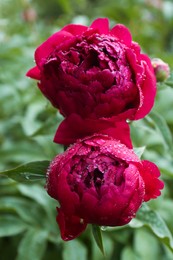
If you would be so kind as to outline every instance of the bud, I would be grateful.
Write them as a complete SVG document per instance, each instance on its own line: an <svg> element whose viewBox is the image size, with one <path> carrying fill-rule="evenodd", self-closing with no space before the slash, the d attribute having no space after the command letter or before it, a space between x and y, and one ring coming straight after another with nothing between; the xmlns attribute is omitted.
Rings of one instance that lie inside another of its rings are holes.
<svg viewBox="0 0 173 260"><path fill-rule="evenodd" d="M158 82L162 82L168 78L170 74L170 70L169 65L160 59L158 58L153 58L152 60L152 64L154 71L157 81Z"/></svg>
<svg viewBox="0 0 173 260"><path fill-rule="evenodd" d="M30 7L26 9L22 12L22 19L27 22L30 22L31 23L36 21L37 17L37 13L35 9L31 7Z"/></svg>

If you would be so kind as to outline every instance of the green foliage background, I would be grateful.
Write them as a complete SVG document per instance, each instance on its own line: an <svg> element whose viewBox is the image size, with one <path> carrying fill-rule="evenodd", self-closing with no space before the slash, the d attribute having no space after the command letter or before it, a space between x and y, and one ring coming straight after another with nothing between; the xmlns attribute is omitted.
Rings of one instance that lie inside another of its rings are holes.
<svg viewBox="0 0 173 260"><path fill-rule="evenodd" d="M97 17L109 17L112 26L116 23L123 23L131 30L134 40L140 43L143 51L151 57L159 57L168 63L173 70L173 2L160 0L124 0L120 1L110 0L51 0L47 1L37 0L0 0L0 146L0 172L30 161L50 160L58 153L62 152L62 147L52 142L55 131L61 118L37 89L36 83L25 77L26 71L34 65L33 56L35 48L49 36L67 23L82 23L88 25ZM158 92L154 108L150 114L144 119L131 124L133 142L135 147L141 147L146 146L142 157L155 162L160 168L165 187L161 197L147 204L149 208L142 208L136 219L126 226L112 229L103 229L103 241L106 257L101 254L93 238L90 225L78 239L70 242L63 242L60 237L58 227L55 220L57 202L49 198L44 188L45 180L37 181L22 179L18 182L4 177L0 177L0 254L2 260L52 260L56 259L61 260L109 259L126 260L136 259L143 260L149 259L169 260L173 259L173 246L172 242L173 226L173 191L172 187L173 181L173 143L172 139L173 123L172 111L173 107L173 90L170 86L173 82L173 76L167 83L158 85ZM138 152L144 150L140 148Z"/></svg>

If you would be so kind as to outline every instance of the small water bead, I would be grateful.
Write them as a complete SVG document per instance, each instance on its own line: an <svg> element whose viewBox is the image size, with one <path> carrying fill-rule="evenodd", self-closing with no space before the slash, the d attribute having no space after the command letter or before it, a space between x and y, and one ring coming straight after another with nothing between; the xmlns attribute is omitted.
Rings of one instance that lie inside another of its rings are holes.
<svg viewBox="0 0 173 260"><path fill-rule="evenodd" d="M127 119L126 121L129 125L132 121L130 119Z"/></svg>
<svg viewBox="0 0 173 260"><path fill-rule="evenodd" d="M50 165L47 169L46 175L47 179L49 175L51 170L50 167Z"/></svg>
<svg viewBox="0 0 173 260"><path fill-rule="evenodd" d="M30 180L29 173L25 172L20 174L22 175L21 176L28 180Z"/></svg>
<svg viewBox="0 0 173 260"><path fill-rule="evenodd" d="M102 226L99 228L103 231L105 231L109 228L106 226Z"/></svg>
<svg viewBox="0 0 173 260"><path fill-rule="evenodd" d="M84 219L82 218L80 218L80 224L84 224Z"/></svg>
<svg viewBox="0 0 173 260"><path fill-rule="evenodd" d="M46 177L45 175L31 173L29 172L23 172L19 174L27 180L32 180L30 181L34 180L38 180L42 179Z"/></svg>

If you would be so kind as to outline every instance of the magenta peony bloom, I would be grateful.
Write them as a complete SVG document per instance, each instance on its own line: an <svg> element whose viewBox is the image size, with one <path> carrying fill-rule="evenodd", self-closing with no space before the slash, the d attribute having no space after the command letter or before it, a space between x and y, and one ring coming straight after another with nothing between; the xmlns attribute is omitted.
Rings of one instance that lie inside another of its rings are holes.
<svg viewBox="0 0 173 260"><path fill-rule="evenodd" d="M128 119L133 120L142 118L149 113L153 105L156 92L156 82L152 66L149 58L145 55L140 53L140 48L138 44L132 41L131 35L128 29L122 24L118 24L110 30L107 18L98 18L89 27L81 25L70 24L66 26L58 32L54 34L36 49L35 56L36 66L28 71L27 76L39 80L38 86L42 92L60 112L66 118L63 122L63 129L74 128L76 122L72 119L78 117L78 123L87 118L92 125L92 130L86 131L90 134L97 132L98 127L101 123L104 133L108 127L115 128L115 122ZM77 133L73 130L74 136L66 136L60 127L58 130L55 137L55 142L68 144L74 142L78 138L82 138L84 127Z"/></svg>
<svg viewBox="0 0 173 260"><path fill-rule="evenodd" d="M72 240L85 230L88 223L106 226L119 226L127 224L135 215L143 201L147 201L160 195L160 191L163 187L163 183L158 179L160 173L156 165L148 161L141 161L135 154L132 149L128 149L125 145L114 139L106 135L95 135L79 141L70 147L64 153L57 156L51 163L47 175L47 191L50 196L59 201L60 207L57 208L58 212L57 221L59 225L61 236L63 240Z"/></svg>

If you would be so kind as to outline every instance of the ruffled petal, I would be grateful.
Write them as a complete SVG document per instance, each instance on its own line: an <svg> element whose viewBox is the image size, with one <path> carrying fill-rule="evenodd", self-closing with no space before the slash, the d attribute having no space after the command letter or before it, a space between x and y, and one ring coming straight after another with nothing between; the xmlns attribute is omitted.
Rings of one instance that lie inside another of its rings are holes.
<svg viewBox="0 0 173 260"><path fill-rule="evenodd" d="M132 37L130 31L122 24L118 24L112 28L110 32L110 34L114 35L117 38L122 42L128 46L130 46L132 42Z"/></svg>
<svg viewBox="0 0 173 260"><path fill-rule="evenodd" d="M157 178L160 176L160 172L157 166L153 163L149 161L145 160L142 161L142 166L140 172L141 175L144 181L145 185L145 194L144 201L148 201L148 200L156 198L159 196L160 196L161 192L160 190L163 189L164 185L164 183L160 180Z"/></svg>
<svg viewBox="0 0 173 260"><path fill-rule="evenodd" d="M140 54L141 58L141 60L145 61L147 64L149 68L153 73L154 76L154 71L150 58L145 54Z"/></svg>
<svg viewBox="0 0 173 260"><path fill-rule="evenodd" d="M51 36L36 49L35 54L35 60L37 65L39 66L42 61L45 62L46 58L50 55L51 52L55 50L55 49L58 45L63 44L63 42L67 40L72 38L73 36L72 34L66 31L60 31L58 32L57 32Z"/></svg>
<svg viewBox="0 0 173 260"><path fill-rule="evenodd" d="M60 230L61 234L61 238L65 241L68 241L73 239L80 235L86 228L87 224L88 223L84 223L84 220L76 216L71 216L64 215L63 211L61 209L57 208L58 213L57 220Z"/></svg>
<svg viewBox="0 0 173 260"><path fill-rule="evenodd" d="M94 29L98 29L96 30L101 34L108 34L109 32L109 20L106 18L99 18L95 20L94 20L90 26L90 28Z"/></svg>
<svg viewBox="0 0 173 260"><path fill-rule="evenodd" d="M41 79L40 71L38 67L36 66L32 68L26 73L26 76L34 79L39 80Z"/></svg>

